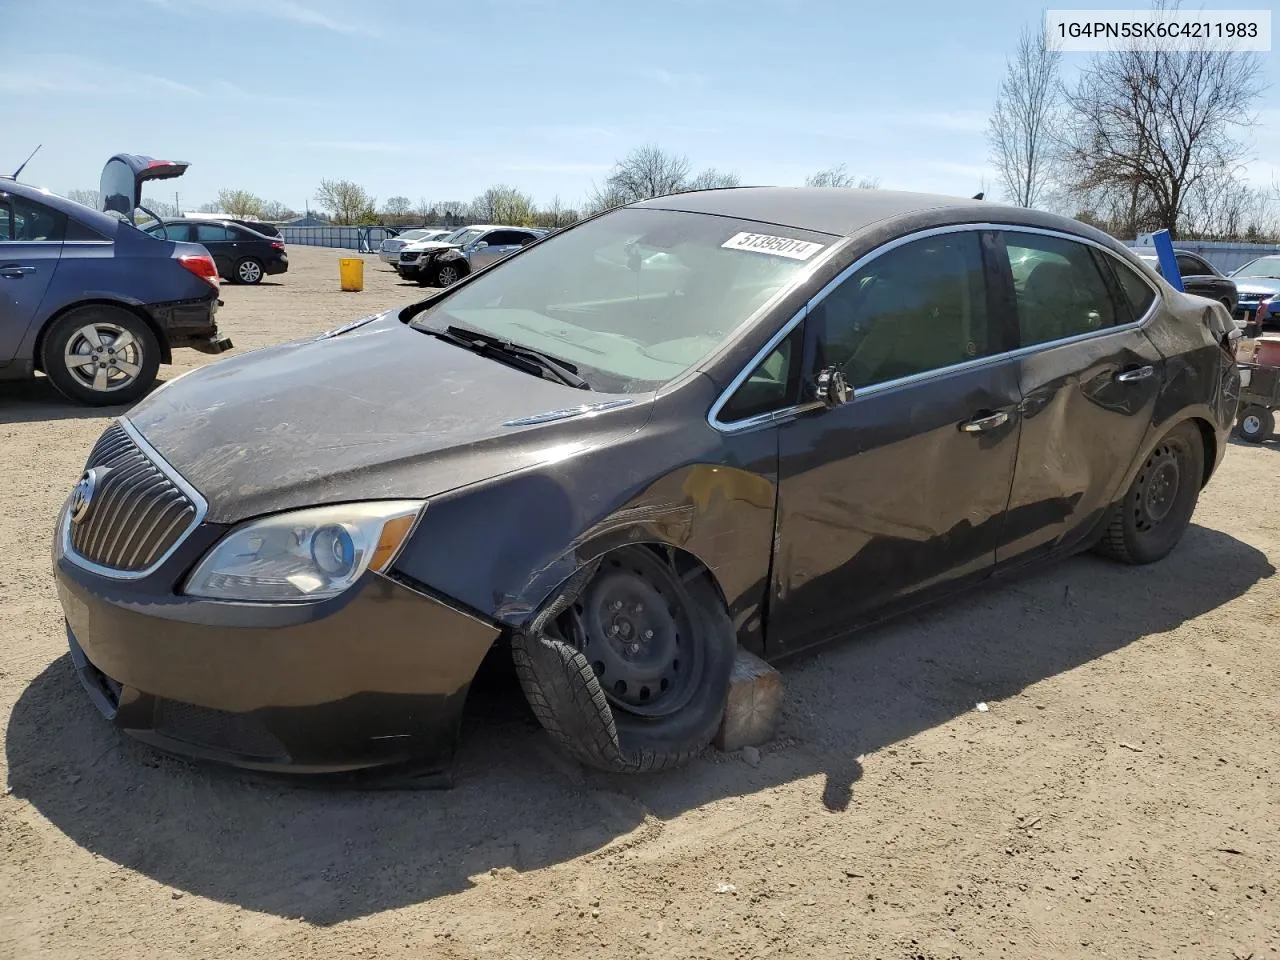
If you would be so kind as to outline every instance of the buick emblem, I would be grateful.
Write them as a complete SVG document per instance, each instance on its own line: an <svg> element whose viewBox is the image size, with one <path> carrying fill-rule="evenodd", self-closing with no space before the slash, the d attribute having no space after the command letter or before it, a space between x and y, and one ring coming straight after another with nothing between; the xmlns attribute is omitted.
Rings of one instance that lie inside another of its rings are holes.
<svg viewBox="0 0 1280 960"><path fill-rule="evenodd" d="M103 472L97 468L93 468L86 471L74 488L70 497L69 510L71 523L79 523L87 513L93 499L98 482L103 478Z"/></svg>

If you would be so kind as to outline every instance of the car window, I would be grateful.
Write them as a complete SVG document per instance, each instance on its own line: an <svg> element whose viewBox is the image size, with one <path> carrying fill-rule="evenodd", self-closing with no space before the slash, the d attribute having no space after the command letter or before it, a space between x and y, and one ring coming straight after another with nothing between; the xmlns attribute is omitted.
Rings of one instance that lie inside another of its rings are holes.
<svg viewBox="0 0 1280 960"><path fill-rule="evenodd" d="M195 241L201 243L223 241L227 239L227 231L223 225L200 223L195 225Z"/></svg>
<svg viewBox="0 0 1280 960"><path fill-rule="evenodd" d="M0 241L25 242L51 241L62 242L65 232L66 217L62 213L16 196L11 196L6 200L0 200Z"/></svg>
<svg viewBox="0 0 1280 960"><path fill-rule="evenodd" d="M521 235L514 231L504 230L495 230L482 237L492 247L520 244Z"/></svg>
<svg viewBox="0 0 1280 960"><path fill-rule="evenodd" d="M1019 232L1005 232L1004 237L1015 288L1020 339L1024 346L1050 342L1111 327L1118 323L1115 305L1087 245L1057 237Z"/></svg>
<svg viewBox="0 0 1280 960"><path fill-rule="evenodd" d="M1232 274L1233 277L1248 278L1280 278L1280 256L1266 256L1257 259L1245 265Z"/></svg>
<svg viewBox="0 0 1280 960"><path fill-rule="evenodd" d="M1132 268L1113 257L1106 257L1112 269L1131 311L1131 319L1136 320L1141 319L1150 308L1155 298L1155 294L1150 285L1139 276Z"/></svg>
<svg viewBox="0 0 1280 960"><path fill-rule="evenodd" d="M993 353L989 330L982 261L978 233L967 231L919 239L888 251L857 271L815 306L806 322L817 324L818 367L840 367L853 387L863 387L961 363Z"/></svg>
<svg viewBox="0 0 1280 960"><path fill-rule="evenodd" d="M149 228L147 232L152 233L159 238L174 241L184 242L190 240L192 227L191 223L175 222L164 224L158 224L153 228Z"/></svg>
<svg viewBox="0 0 1280 960"><path fill-rule="evenodd" d="M1206 275L1212 275L1213 271L1206 263L1193 255L1182 253L1175 256L1181 276Z"/></svg>
<svg viewBox="0 0 1280 960"><path fill-rule="evenodd" d="M803 327L799 326L761 361L725 404L717 416L721 422L729 423L790 406L797 400Z"/></svg>

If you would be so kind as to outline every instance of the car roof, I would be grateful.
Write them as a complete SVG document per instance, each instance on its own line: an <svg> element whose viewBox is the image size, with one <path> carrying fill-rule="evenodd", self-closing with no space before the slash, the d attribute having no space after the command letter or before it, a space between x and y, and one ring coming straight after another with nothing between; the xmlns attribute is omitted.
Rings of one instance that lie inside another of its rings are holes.
<svg viewBox="0 0 1280 960"><path fill-rule="evenodd" d="M49 206L109 236L113 235L120 221L115 217L60 196L48 190L5 177L0 179L0 190Z"/></svg>
<svg viewBox="0 0 1280 960"><path fill-rule="evenodd" d="M731 217L845 237L857 235L872 227L902 224L908 230L943 224L987 222L1031 226L1074 233L1118 249L1123 247L1112 237L1078 221L1040 211L967 198L903 191L849 188L743 187L690 192L639 201L629 207L681 211Z"/></svg>

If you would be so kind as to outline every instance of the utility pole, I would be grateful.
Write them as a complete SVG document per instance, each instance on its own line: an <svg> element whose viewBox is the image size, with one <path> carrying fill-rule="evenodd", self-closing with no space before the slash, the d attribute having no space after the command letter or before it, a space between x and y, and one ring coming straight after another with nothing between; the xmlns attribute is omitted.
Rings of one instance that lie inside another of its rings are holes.
<svg viewBox="0 0 1280 960"><path fill-rule="evenodd" d="M182 214L179 194L176 190L174 195L175 199L175 215L181 218Z"/></svg>

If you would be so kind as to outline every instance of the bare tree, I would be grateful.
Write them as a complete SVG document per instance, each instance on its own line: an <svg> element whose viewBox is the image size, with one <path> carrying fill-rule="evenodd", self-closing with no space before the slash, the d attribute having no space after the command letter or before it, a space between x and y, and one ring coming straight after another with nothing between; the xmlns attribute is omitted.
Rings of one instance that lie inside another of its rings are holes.
<svg viewBox="0 0 1280 960"><path fill-rule="evenodd" d="M331 214L333 222L339 224L356 224L371 221L376 217L376 200L360 186L349 180L326 180L321 182L315 197L320 206Z"/></svg>
<svg viewBox="0 0 1280 960"><path fill-rule="evenodd" d="M217 201L211 201L200 205L197 212L204 213L215 213L222 212L220 205Z"/></svg>
<svg viewBox="0 0 1280 960"><path fill-rule="evenodd" d="M161 217L175 217L180 216L180 212L176 204L163 200L157 198L144 196L141 205L153 213Z"/></svg>
<svg viewBox="0 0 1280 960"><path fill-rule="evenodd" d="M606 181L604 185L593 185L592 190L585 199L583 205L586 216L594 215L621 205L631 202L634 198L630 197L623 189Z"/></svg>
<svg viewBox="0 0 1280 960"><path fill-rule="evenodd" d="M716 189L737 187L741 185L741 179L737 174L732 172L720 171L714 168L707 168L688 181L683 190L695 190Z"/></svg>
<svg viewBox="0 0 1280 960"><path fill-rule="evenodd" d="M1056 134L1056 118L1060 111L1060 85L1058 79L1061 53L1050 41L1044 29L1026 27L1021 33L1015 53L1007 62L1005 76L1000 86L988 132L991 156L1007 198L1022 208L1039 206L1046 193L1052 175L1053 139Z"/></svg>
<svg viewBox="0 0 1280 960"><path fill-rule="evenodd" d="M94 209L98 209L100 199L98 190L84 189L73 189L66 192L65 197L68 199Z"/></svg>
<svg viewBox="0 0 1280 960"><path fill-rule="evenodd" d="M535 226L547 228L553 228L565 226L576 221L579 217L577 210L565 207L557 194L547 205L536 209L533 216Z"/></svg>
<svg viewBox="0 0 1280 960"><path fill-rule="evenodd" d="M613 195L626 198L622 202L628 202L671 194L687 189L690 178L690 166L687 156L670 153L655 145L646 145L632 150L622 159L618 161L606 181L607 190Z"/></svg>
<svg viewBox="0 0 1280 960"><path fill-rule="evenodd" d="M805 187L876 189L879 185L879 178L860 178L847 172L846 165L842 163L836 166L818 171L805 178Z"/></svg>
<svg viewBox="0 0 1280 960"><path fill-rule="evenodd" d="M288 206L280 201L265 201L259 214L263 220L272 221L283 221L291 219L297 216L297 212L293 210Z"/></svg>
<svg viewBox="0 0 1280 960"><path fill-rule="evenodd" d="M1247 155L1246 146L1234 136L1253 122L1252 108L1261 90L1258 55L1203 48L1188 51L1147 50L1110 52L1096 57L1082 72L1076 89L1066 98L1069 109L1063 158L1069 189L1085 204L1106 212L1114 220L1113 228L1129 234L1167 227L1175 237L1186 228L1190 202L1197 192L1234 175Z"/></svg>
<svg viewBox="0 0 1280 960"><path fill-rule="evenodd" d="M218 203L222 211L236 217L257 217L261 216L263 200L247 190L225 188L218 191Z"/></svg>
<svg viewBox="0 0 1280 960"><path fill-rule="evenodd" d="M474 199L470 207L470 213L474 219L489 223L512 225L524 225L533 222L533 203L531 197L516 188L503 184L499 184L490 187L483 193Z"/></svg>
<svg viewBox="0 0 1280 960"><path fill-rule="evenodd" d="M392 222L400 222L409 219L412 215L412 205L409 199L403 196L392 196L385 201L383 207L383 217Z"/></svg>

